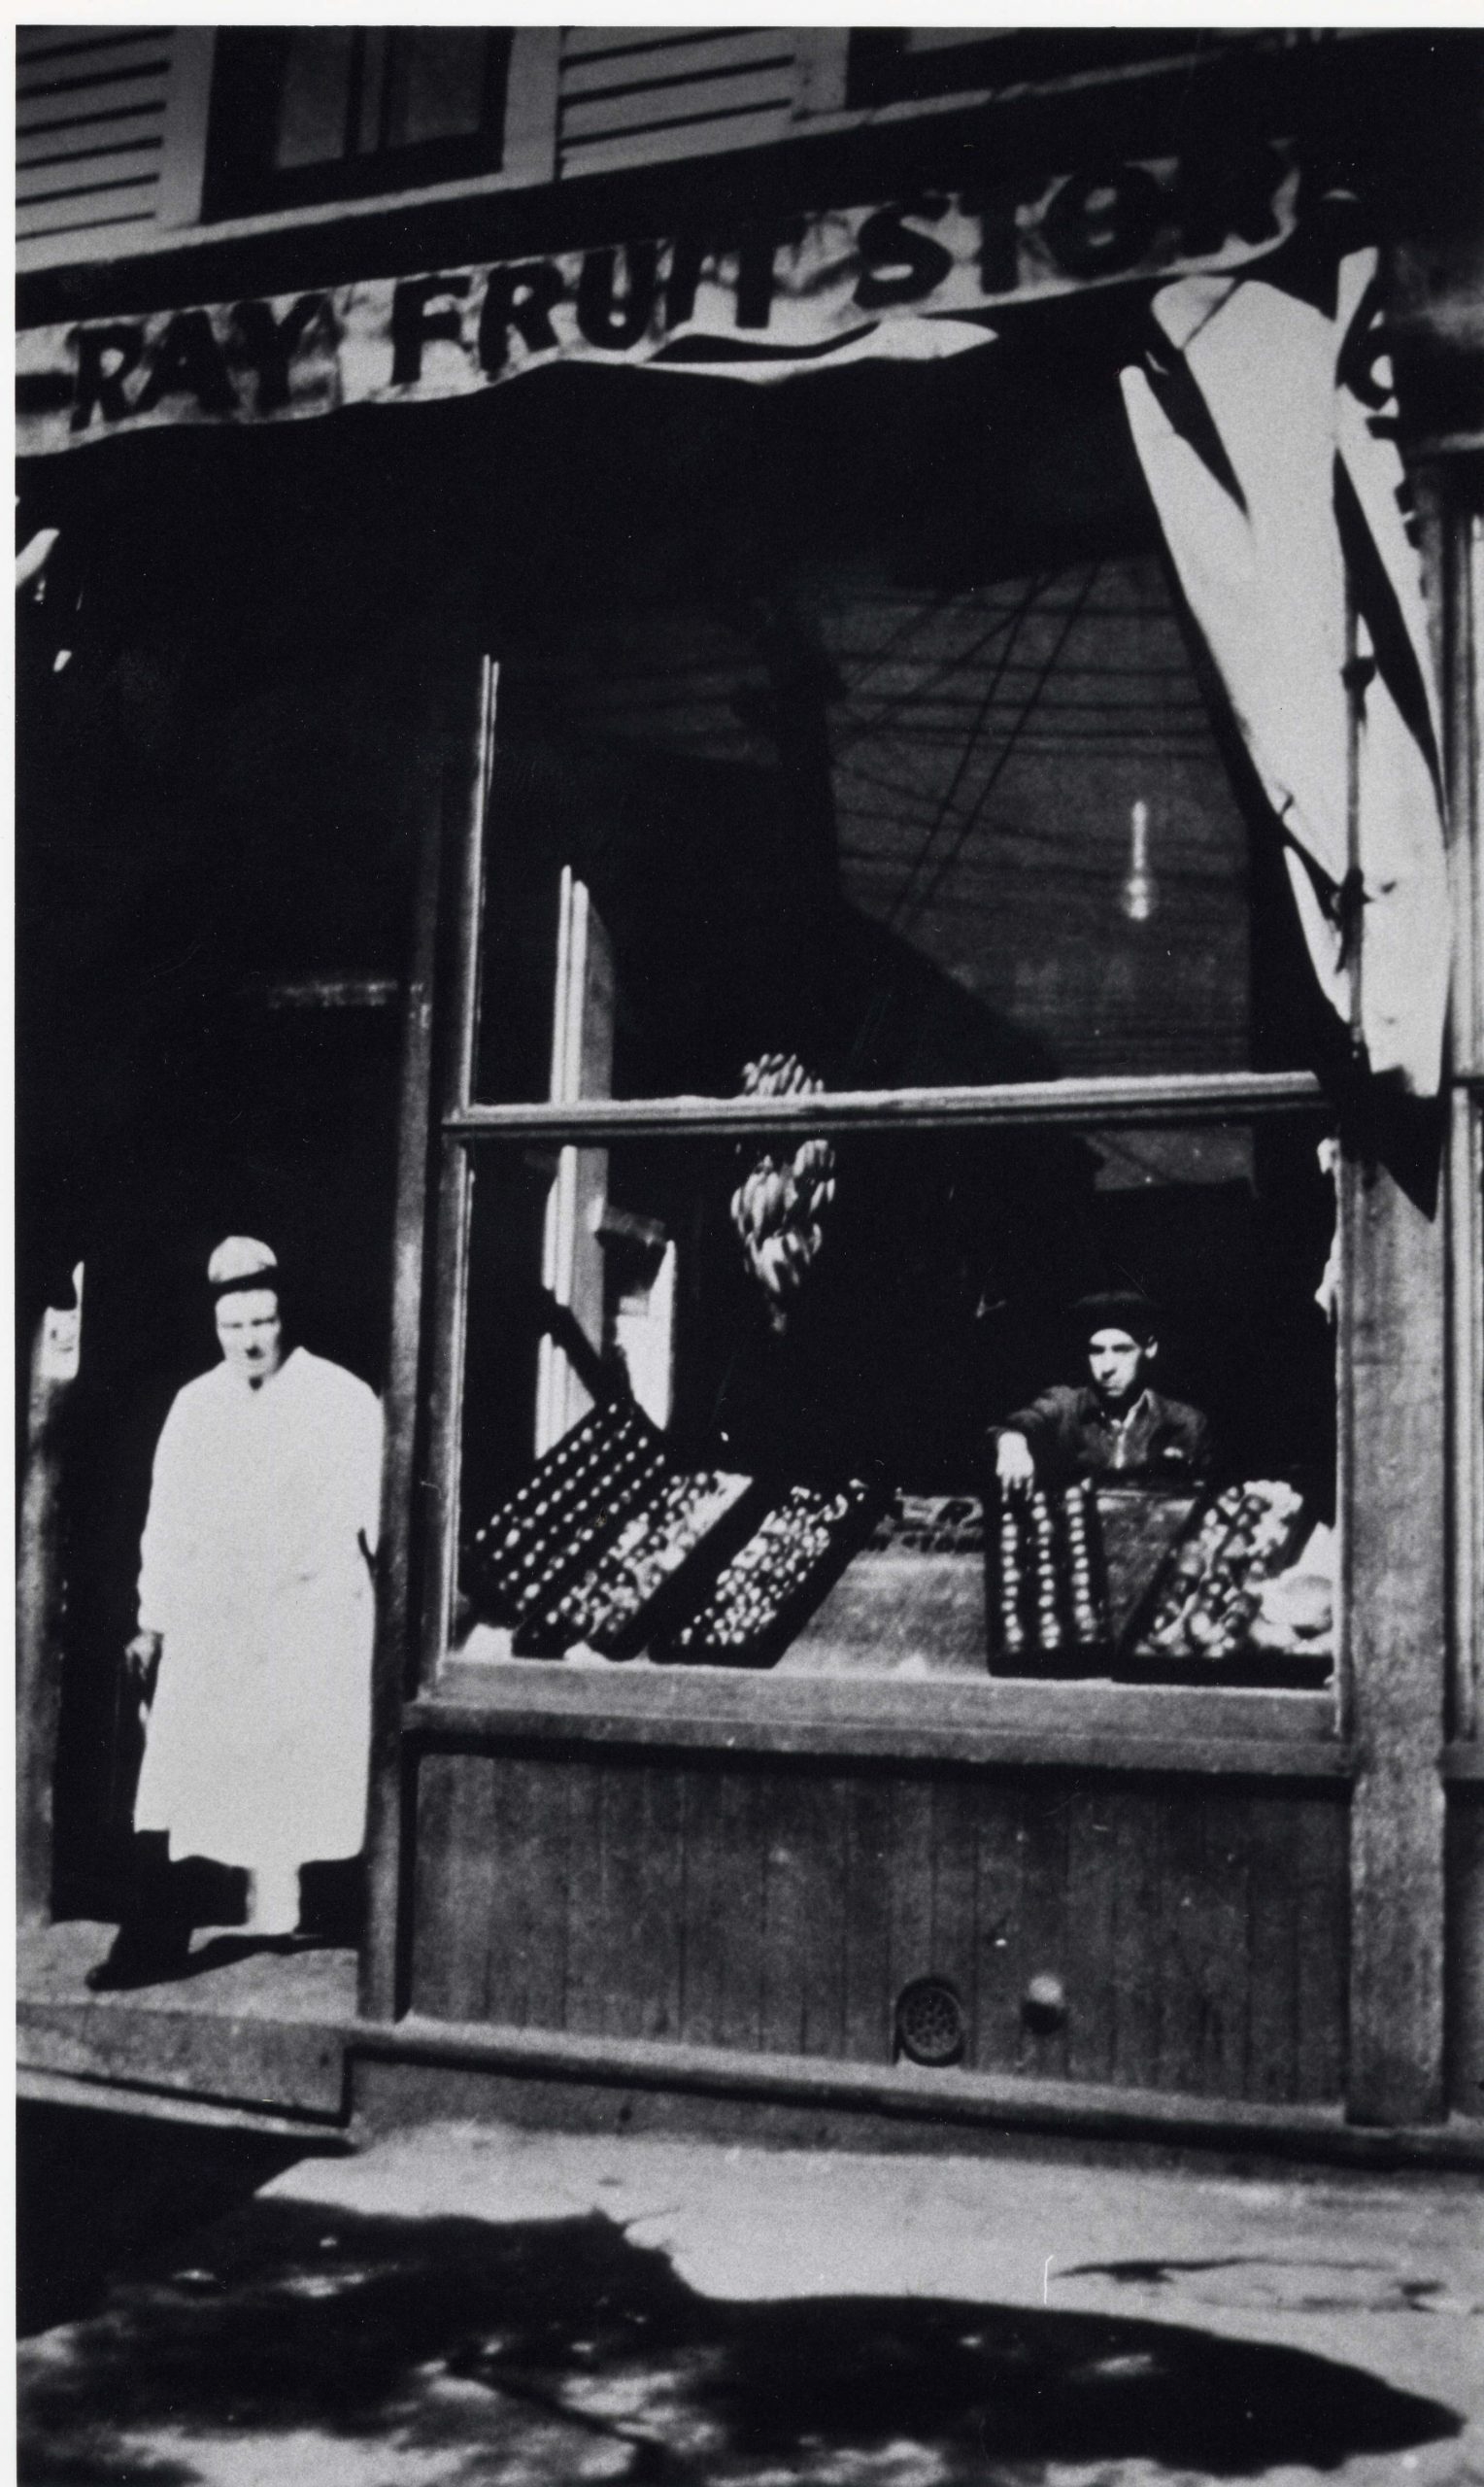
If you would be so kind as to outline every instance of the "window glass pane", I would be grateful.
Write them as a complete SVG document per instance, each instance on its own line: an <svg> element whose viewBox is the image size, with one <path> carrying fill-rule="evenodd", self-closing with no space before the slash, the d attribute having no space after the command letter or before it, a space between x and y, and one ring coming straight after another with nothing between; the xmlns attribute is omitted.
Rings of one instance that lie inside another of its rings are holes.
<svg viewBox="0 0 1484 2487"><path fill-rule="evenodd" d="M418 29L398 28L394 32L391 110L388 143L393 146L414 145L435 139L474 134L480 129L483 118L486 62L489 37L484 30L441 27Z"/></svg>
<svg viewBox="0 0 1484 2487"><path fill-rule="evenodd" d="M886 563L817 563L747 630L699 605L595 603L524 637L503 664L489 923L489 987L502 998L481 1052L481 1094L496 1099L551 1094L553 1028L580 1005L564 982L578 971L602 980L612 1045L567 1065L567 1094L733 1093L750 1059L785 1051L830 1088L977 1083L1083 1074L1231 1071L1261 1062L1262 985L1278 971L1254 901L1247 833L1161 564L1152 552L1075 561L941 591L894 578ZM584 888L589 931L580 954L560 937L562 869Z"/></svg>
<svg viewBox="0 0 1484 2487"><path fill-rule="evenodd" d="M1332 1189L1317 1159L1315 1126L1297 1119L1208 1131L868 1135L804 1144L631 1140L605 1148L483 1148L476 1167L466 1341L458 1649L488 1662L727 1664L798 1672L1081 1674L1282 1684L1323 1683L1332 1660L1333 1393L1330 1328L1317 1301L1332 1229Z"/></svg>
<svg viewBox="0 0 1484 2487"><path fill-rule="evenodd" d="M354 48L358 40L357 30L347 26L295 29L288 37L274 158L279 170L333 161L345 153Z"/></svg>

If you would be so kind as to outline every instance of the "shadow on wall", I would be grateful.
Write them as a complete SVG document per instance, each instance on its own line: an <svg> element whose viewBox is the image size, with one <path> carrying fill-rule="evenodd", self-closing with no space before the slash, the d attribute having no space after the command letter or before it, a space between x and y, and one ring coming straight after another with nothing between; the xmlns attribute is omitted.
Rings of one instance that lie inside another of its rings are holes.
<svg viewBox="0 0 1484 2487"><path fill-rule="evenodd" d="M1328 2470L1358 2454L1393 2451L1458 2434L1461 2422L1450 2409L1307 2352L1231 2341L1187 2327L958 2301L860 2297L736 2303L703 2298L603 2215L495 2227L470 2221L366 2219L317 2207L261 2200L192 2245L190 2263L115 2288L103 2314L34 2355L21 2386L21 2479L79 2487L192 2487L191 2439L230 2434L239 2462L255 2436L269 2465L277 2438L316 2433L340 2446L334 2475L383 2479L399 2473L528 2480L590 2477L678 2487L708 2481L831 2481L867 2474L878 2487L1034 2487L1049 2463L1140 2461L1233 2480L1293 2463Z"/></svg>

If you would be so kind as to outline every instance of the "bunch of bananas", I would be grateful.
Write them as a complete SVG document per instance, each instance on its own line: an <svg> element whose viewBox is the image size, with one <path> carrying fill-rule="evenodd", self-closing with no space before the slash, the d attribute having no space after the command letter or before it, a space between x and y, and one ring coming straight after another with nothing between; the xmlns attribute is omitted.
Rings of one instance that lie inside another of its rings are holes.
<svg viewBox="0 0 1484 2487"><path fill-rule="evenodd" d="M823 1214L835 1195L835 1152L827 1140L816 1137L806 1141L791 1155L762 1154L731 1197L730 1214L752 1270L770 1299L770 1314L775 1327L782 1330L787 1318L787 1299L796 1293L824 1244ZM824 1082L808 1074L793 1055L766 1054L744 1067L742 1094L771 1096L821 1092Z"/></svg>

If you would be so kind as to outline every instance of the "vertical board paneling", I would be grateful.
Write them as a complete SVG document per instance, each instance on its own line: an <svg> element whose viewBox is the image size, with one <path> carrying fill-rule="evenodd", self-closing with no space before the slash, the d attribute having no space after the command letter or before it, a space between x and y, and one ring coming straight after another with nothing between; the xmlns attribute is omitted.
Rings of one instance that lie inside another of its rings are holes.
<svg viewBox="0 0 1484 2487"><path fill-rule="evenodd" d="M932 1970L932 1783L925 1776L898 1779L893 1789L889 1973L893 2001L908 1982Z"/></svg>
<svg viewBox="0 0 1484 2487"><path fill-rule="evenodd" d="M611 2015L622 2006L630 1983L625 1981L623 1995L615 1992L612 1935L605 1890L607 1803L614 1775L600 1764L571 1761L558 1774L566 1784L566 1869L559 1892L553 1889L554 1916L564 1902L565 1972L561 2025L577 2034L597 2035L615 2027Z"/></svg>
<svg viewBox="0 0 1484 2487"><path fill-rule="evenodd" d="M1023 1957L1027 1981L1041 1976L1066 1979L1068 1817L1077 1797L1058 1774L1033 1779L1027 1788L1021 1829L1021 1903L1024 1946ZM1042 2026L1029 2013L1023 2020L1018 2068L1027 2074L1062 2080L1068 2073L1068 2035L1065 2016L1053 2027Z"/></svg>
<svg viewBox="0 0 1484 2487"><path fill-rule="evenodd" d="M1347 1811L1342 1791L1231 1782L1122 1780L1110 1773L989 1773L661 1756L428 1755L420 1772L414 2006L434 2016L882 2063L891 2060L895 1997L910 1980L930 1972L953 1979L964 2003L970 2067L1282 2104L1337 2098L1344 2068ZM1025 2008L1035 1976L1061 1980L1066 2009L1052 2027ZM1460 1889L1473 1850L1459 1835Z"/></svg>
<svg viewBox="0 0 1484 2487"><path fill-rule="evenodd" d="M573 1791L568 1774L539 1762L502 1757L496 1762L491 1842L495 1878L495 1903L488 1927L488 1994L491 2019L553 2028L563 2025L566 1968L567 1814Z"/></svg>
<svg viewBox="0 0 1484 2487"><path fill-rule="evenodd" d="M1069 2007L1067 2030L1067 2070L1073 2079L1108 2082L1117 2076L1117 2017L1114 1980L1116 1858L1113 1808L1105 1801L1112 1791L1094 1784L1079 1789L1067 1818L1067 1857L1065 1974Z"/></svg>
<svg viewBox="0 0 1484 2487"><path fill-rule="evenodd" d="M1136 1788L1112 1791L1114 1866L1113 1955L1114 2057L1118 2080L1130 2086L1153 2088L1157 2084L1161 2046L1161 1993L1154 1955L1162 1917L1163 1870L1162 1838L1164 1809L1157 1798Z"/></svg>
<svg viewBox="0 0 1484 2487"><path fill-rule="evenodd" d="M844 2046L844 1998L846 1877L843 1870L847 1815L841 1779L790 1771L772 1779L767 1799L765 1850L767 1943L761 1966L761 2034L764 2047L790 2053L839 2055Z"/></svg>
<svg viewBox="0 0 1484 2487"><path fill-rule="evenodd" d="M682 1965L683 1954L682 1914L684 1883L682 1789L676 1774L656 1770L643 1774L640 1829L643 1868L623 1891L625 1907L631 1890L632 1928L640 1959L640 2009L637 2033L650 2039L679 2038L683 2027Z"/></svg>
<svg viewBox="0 0 1484 2487"><path fill-rule="evenodd" d="M976 2061L978 2013L977 1914L978 1910L978 1823L983 1790L974 1780L955 1775L936 1781L932 1788L933 1842L933 1877L931 1898L931 1960L934 1971L950 1980L960 1994L965 2018L964 2061Z"/></svg>
<svg viewBox="0 0 1484 2487"><path fill-rule="evenodd" d="M978 1813L976 1923L979 1936L974 2064L980 2070L1004 2072L1015 2069L1021 2042L1021 2004L1026 1975L1021 1887L1023 1828L1020 1793L1012 1782L1000 1781L981 1790Z"/></svg>
<svg viewBox="0 0 1484 2487"><path fill-rule="evenodd" d="M1346 2071L1346 1998L1349 1979L1348 1821L1345 1805L1331 1796L1306 1803L1289 1833L1290 1849L1297 1829L1297 1902L1296 2074L1294 2095L1299 2102L1338 2099L1343 2094Z"/></svg>
<svg viewBox="0 0 1484 2487"><path fill-rule="evenodd" d="M1207 1898L1207 1927L1202 1951L1201 2090L1215 2096L1239 2095L1245 2068L1247 2021L1246 1948L1249 1898L1246 1825L1250 1799L1223 1788L1212 1790L1200 1810L1202 1840L1201 1878Z"/></svg>
<svg viewBox="0 0 1484 2487"><path fill-rule="evenodd" d="M1298 2072L1296 2041L1298 1971L1295 1897L1297 1859L1294 1827L1284 1820L1282 1808L1257 1801L1250 1806L1247 1832L1249 1890L1247 1917L1247 2056L1244 2095L1258 2102L1282 2103L1297 2095Z"/></svg>
<svg viewBox="0 0 1484 2487"><path fill-rule="evenodd" d="M755 2047L760 2044L763 1964L767 1946L766 1889L760 1774L745 1769L693 1769L685 1771L683 2035L698 2043Z"/></svg>
<svg viewBox="0 0 1484 2487"><path fill-rule="evenodd" d="M1228 1801L1215 1789L1196 1804L1188 1800L1167 1810L1164 1827L1162 1957L1158 1981L1163 2001L1157 2076L1161 2087L1203 2094L1216 2086L1212 2065L1220 2054L1226 2002L1223 1954L1234 1930L1229 1923L1231 1888L1240 1868L1240 1851L1231 1847L1231 1830L1217 1821ZM1229 1853L1238 1860L1234 1867L1226 1862Z"/></svg>
<svg viewBox="0 0 1484 2487"><path fill-rule="evenodd" d="M431 1755L421 1763L418 1782L415 1901L416 1946L412 1998L414 2009L444 2020L482 2020L491 2008L487 1984L488 1928L501 1916L494 1838L495 1766L485 1758Z"/></svg>
<svg viewBox="0 0 1484 2487"><path fill-rule="evenodd" d="M894 2039L890 1990L891 1943L891 1894L894 1878L892 1785L886 1774L871 1771L846 1784L844 1939L844 2051L849 2058L869 2062L889 2061Z"/></svg>

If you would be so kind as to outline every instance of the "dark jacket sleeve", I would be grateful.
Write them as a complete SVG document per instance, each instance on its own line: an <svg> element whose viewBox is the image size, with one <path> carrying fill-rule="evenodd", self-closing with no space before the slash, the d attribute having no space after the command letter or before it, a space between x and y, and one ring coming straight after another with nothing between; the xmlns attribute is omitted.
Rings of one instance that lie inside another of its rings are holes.
<svg viewBox="0 0 1484 2487"><path fill-rule="evenodd" d="M1055 1385L991 1429L988 1439L995 1446L1005 1432L1024 1435L1039 1469L1063 1447L1069 1435L1075 1428L1077 1393L1065 1385Z"/></svg>

